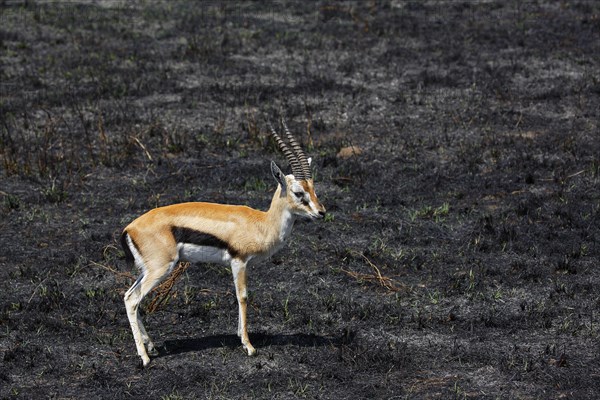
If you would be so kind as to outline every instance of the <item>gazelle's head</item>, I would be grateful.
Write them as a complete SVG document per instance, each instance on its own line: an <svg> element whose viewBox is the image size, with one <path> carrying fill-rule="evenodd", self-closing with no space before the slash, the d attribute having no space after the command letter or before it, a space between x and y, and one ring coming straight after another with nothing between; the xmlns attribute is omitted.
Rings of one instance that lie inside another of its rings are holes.
<svg viewBox="0 0 600 400"><path fill-rule="evenodd" d="M271 134L286 157L292 169L292 174L284 175L280 168L272 161L271 168L273 175L281 187L281 197L285 197L286 201L291 212L298 217L312 219L324 218L326 211L325 207L320 203L315 192L311 168L310 169L311 159L306 157L302 149L288 129L284 121L282 121L287 139L288 139L291 149L286 144L270 125Z"/></svg>

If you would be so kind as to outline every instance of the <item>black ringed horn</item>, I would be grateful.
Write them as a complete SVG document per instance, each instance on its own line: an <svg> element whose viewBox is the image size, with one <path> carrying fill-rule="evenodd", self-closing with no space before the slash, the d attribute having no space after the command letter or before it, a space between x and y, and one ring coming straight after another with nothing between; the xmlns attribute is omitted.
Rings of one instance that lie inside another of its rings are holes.
<svg viewBox="0 0 600 400"><path fill-rule="evenodd" d="M282 117L282 123L287 137L298 160L301 166L302 171L305 179L312 179L312 172L306 156L304 152L299 144L289 130L286 124Z"/></svg>
<svg viewBox="0 0 600 400"><path fill-rule="evenodd" d="M271 134L275 140L278 145L280 149L286 157L292 169L292 173L296 179L305 179L302 167L297 157L294 153L286 144L276 132L270 122L267 123L271 131Z"/></svg>

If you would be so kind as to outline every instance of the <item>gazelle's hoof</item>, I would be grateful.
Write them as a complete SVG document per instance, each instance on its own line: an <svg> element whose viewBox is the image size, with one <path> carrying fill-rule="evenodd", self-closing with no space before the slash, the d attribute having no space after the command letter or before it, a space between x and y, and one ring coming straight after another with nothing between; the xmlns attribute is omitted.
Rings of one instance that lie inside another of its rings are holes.
<svg viewBox="0 0 600 400"><path fill-rule="evenodd" d="M150 363L151 360L150 359L148 356L142 356L142 368L143 368L147 367Z"/></svg>
<svg viewBox="0 0 600 400"><path fill-rule="evenodd" d="M244 347L247 352L248 356L255 356L257 354L257 350L251 345L244 345Z"/></svg>

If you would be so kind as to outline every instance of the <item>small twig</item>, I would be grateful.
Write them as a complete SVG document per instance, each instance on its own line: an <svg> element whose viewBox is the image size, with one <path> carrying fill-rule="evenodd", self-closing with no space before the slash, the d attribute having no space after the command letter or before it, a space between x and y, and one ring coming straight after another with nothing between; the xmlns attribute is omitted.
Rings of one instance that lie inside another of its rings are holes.
<svg viewBox="0 0 600 400"><path fill-rule="evenodd" d="M30 303L35 295L35 294L37 291L49 277L49 273L48 273L45 278L41 281L39 283L34 289L30 297L27 302L27 304L31 304Z"/></svg>
<svg viewBox="0 0 600 400"><path fill-rule="evenodd" d="M577 172L576 172L565 177L560 181L563 181L575 177L586 172L586 170L581 170ZM543 178L539 181L549 182L553 181L557 178Z"/></svg>
<svg viewBox="0 0 600 400"><path fill-rule="evenodd" d="M133 136L130 137L144 150L144 151L149 161L153 161L152 157L147 149L144 145L137 137Z"/></svg>
<svg viewBox="0 0 600 400"><path fill-rule="evenodd" d="M125 272L121 272L109 266L95 262L96 261L91 261L90 266L97 267L104 269L118 276L124 277L134 282L135 278L131 273Z"/></svg>
<svg viewBox="0 0 600 400"><path fill-rule="evenodd" d="M104 259L108 259L109 254L108 253L109 250L113 250L118 251L118 248L114 245L111 244L106 246L103 249L103 255Z"/></svg>
<svg viewBox="0 0 600 400"><path fill-rule="evenodd" d="M523 117L523 113L521 112L517 121L515 125L515 129L518 129L522 121Z"/></svg>
<svg viewBox="0 0 600 400"><path fill-rule="evenodd" d="M567 176L566 179L572 178L581 174L585 172L585 170L582 170Z"/></svg>

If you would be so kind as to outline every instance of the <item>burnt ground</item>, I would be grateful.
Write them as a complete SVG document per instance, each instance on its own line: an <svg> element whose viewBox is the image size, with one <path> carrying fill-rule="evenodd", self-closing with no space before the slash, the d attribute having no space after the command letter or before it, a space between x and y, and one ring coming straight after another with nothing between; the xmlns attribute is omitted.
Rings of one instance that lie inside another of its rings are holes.
<svg viewBox="0 0 600 400"><path fill-rule="evenodd" d="M600 141L597 134L600 111L600 6L594 1L480 2L293 2L273 3L119 2L109 1L64 3L3 1L0 10L1 95L0 100L0 398L472 398L592 398L600 392ZM228 269L212 265L194 265L186 271L163 306L146 316L146 326L161 350L148 369L141 370L121 299L132 278L117 240L121 230L131 219L156 206L195 200L245 204L266 210L275 187L269 168L270 159L286 164L267 137L266 118L276 120L281 111L315 160L317 192L330 214L324 222L298 225L287 248L250 272L250 331L259 356L246 357L236 337L237 310ZM362 149L341 158L337 154L348 145Z"/></svg>

